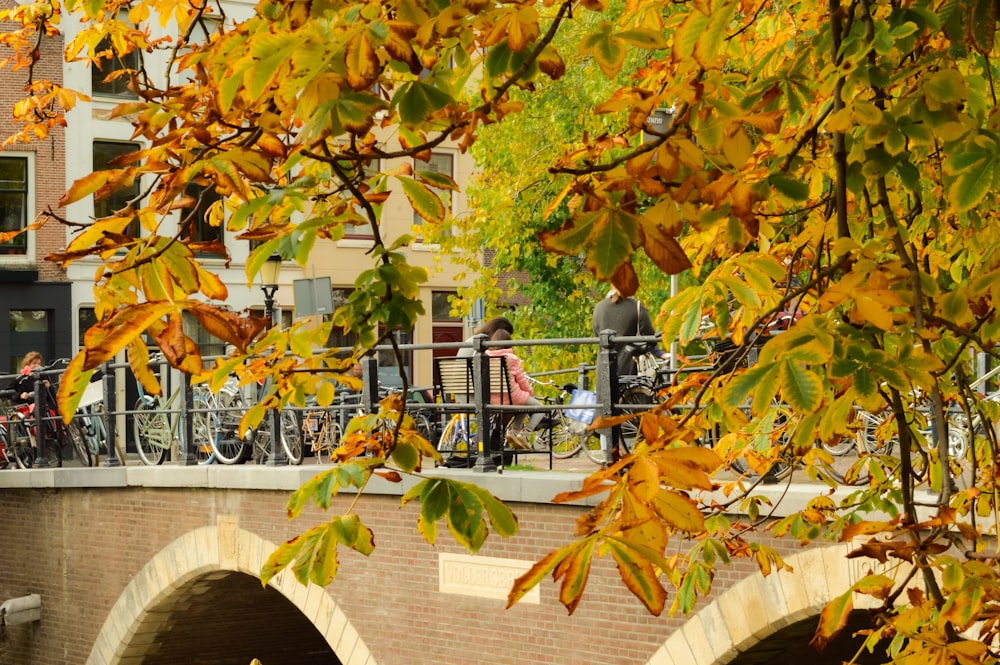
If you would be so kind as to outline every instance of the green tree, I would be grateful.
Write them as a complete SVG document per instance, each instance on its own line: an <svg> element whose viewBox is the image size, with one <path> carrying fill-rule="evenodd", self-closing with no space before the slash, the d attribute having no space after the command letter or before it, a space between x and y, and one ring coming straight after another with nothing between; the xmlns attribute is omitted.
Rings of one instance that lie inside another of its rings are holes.
<svg viewBox="0 0 1000 665"><path fill-rule="evenodd" d="M375 124L398 129L404 155L420 155L448 136L470 147L485 124L509 122L527 106L516 94L544 94L577 54L593 58L603 76L614 81L630 57L645 62L594 106L605 131L582 134L547 166L559 190L528 188L530 221L546 251L580 260L597 278L630 295L639 289L643 255L664 275L691 269L692 282L666 306L665 337L728 339L738 360L757 347L759 359L693 375L667 391L668 405L644 415L636 450L559 500L602 497L578 527L578 539L545 557L514 585L511 604L551 573L570 612L581 602L593 557L614 557L626 588L652 612L691 610L721 564L746 556L768 574L784 564L755 532L808 540L869 538L851 554L904 568L902 575L869 574L823 612L814 642L821 647L842 627L856 592L884 601L871 642L890 640L888 658L901 663L995 661L997 597L997 404L973 389L973 353L993 359L1000 330L996 309L1000 271L995 207L998 182L995 79L996 7L986 0L928 0L910 3L630 2L612 15L604 2L380 2L260 2L253 17L174 57L187 82L160 87L140 70L130 79L142 100L120 106L150 145L130 160L75 183L64 200L113 191L143 174L157 182L145 205L91 224L57 260L99 255L108 264L97 285L99 321L71 366L60 398L71 405L92 368L125 347L140 378L149 377L138 335L147 330L175 366L218 383L231 371L278 377L274 391L249 418L259 420L265 408L315 392L329 400L333 389L308 371L339 366L330 357L301 358L317 337L305 329L266 331L263 323L190 298L196 291L221 304L226 296L186 242L156 234L159 222L191 181L211 183L226 196L228 229L261 242L247 269L252 276L275 248L302 261L318 238L339 238L344 223L371 222L378 242L364 288L337 316L371 347L376 323L407 326L420 311L413 290L424 276L405 264L406 237L384 238L377 229L388 183L402 189L421 216L439 221L445 212L436 192L455 183L425 174L365 172L370 161L386 156L370 133ZM311 500L326 508L338 489L362 488L373 473L418 472L421 454L435 454L391 399L338 450L339 464L292 495L291 515ZM765 519L755 485L775 463L794 464L813 478L834 485L830 455L814 444L856 436L862 412L884 420L870 435L892 449L862 455L847 478L871 479L842 500L817 495L805 510L775 523ZM503 535L517 531L511 511L475 485L425 478L403 500L421 502L420 532L433 543L442 519L455 539L475 551L491 529ZM95 45L110 37L118 52L150 48L143 32L119 21L115 2L22 5L3 14L26 28L3 36L30 69L33 40L80 14L91 26L68 46L67 56L96 58ZM277 549L262 577L289 565L299 578L327 583L336 574L338 546L372 552L372 533L354 514L341 515ZM35 81L17 110L27 133L42 137L74 94ZM186 310L240 353L207 371L179 323ZM183 35L216 7L141 0L126 6L138 23L152 13L176 18ZM720 488L745 507L752 521L726 519L695 492ZM652 110L675 107L674 122L651 143L638 140ZM554 40L572 16L591 12L576 39ZM772 334L777 316L794 307L805 315L781 334ZM681 534L698 535L693 548L667 559L667 548ZM949 426L968 431L962 457L949 448ZM736 465L757 474L724 481L715 471ZM483 219L513 214L484 197ZM693 444L709 430L723 433L713 450ZM935 492L927 512L917 512L920 488ZM139 239L122 232L134 218L149 232ZM977 637L962 636L981 621Z"/></svg>

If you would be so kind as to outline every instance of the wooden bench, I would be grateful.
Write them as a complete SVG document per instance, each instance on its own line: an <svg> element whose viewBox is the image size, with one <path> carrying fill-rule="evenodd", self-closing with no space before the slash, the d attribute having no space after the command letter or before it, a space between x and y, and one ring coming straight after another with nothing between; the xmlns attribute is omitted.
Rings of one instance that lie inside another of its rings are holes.
<svg viewBox="0 0 1000 665"><path fill-rule="evenodd" d="M509 370L504 356L487 356L488 376L486 384L483 388L483 412L488 425L482 440L491 442L489 448L495 455L502 454L505 465L521 454L549 453L551 469L551 450L525 450L508 447L505 436L507 425L516 412L522 412L523 407L513 406ZM475 363L480 359L476 357L443 357L434 359L434 387L436 401L454 406L445 408L445 412L477 414Z"/></svg>

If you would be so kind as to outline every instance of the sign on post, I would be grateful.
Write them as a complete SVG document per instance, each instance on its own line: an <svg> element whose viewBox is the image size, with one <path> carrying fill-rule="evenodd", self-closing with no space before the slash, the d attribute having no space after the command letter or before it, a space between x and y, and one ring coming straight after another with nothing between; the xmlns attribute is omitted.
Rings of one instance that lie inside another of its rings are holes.
<svg viewBox="0 0 1000 665"><path fill-rule="evenodd" d="M334 310L331 279L327 277L293 280L295 312L297 316L310 316L332 314Z"/></svg>
<svg viewBox="0 0 1000 665"><path fill-rule="evenodd" d="M662 134L670 125L674 116L674 108L658 108L651 113L647 119L645 124L652 132L656 132ZM660 138L657 135L644 130L643 135L645 144Z"/></svg>

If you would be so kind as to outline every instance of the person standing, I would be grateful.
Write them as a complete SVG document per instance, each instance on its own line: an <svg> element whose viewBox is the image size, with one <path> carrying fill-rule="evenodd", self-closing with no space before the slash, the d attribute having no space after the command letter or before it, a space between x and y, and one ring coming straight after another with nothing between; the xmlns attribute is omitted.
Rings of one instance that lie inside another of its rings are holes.
<svg viewBox="0 0 1000 665"><path fill-rule="evenodd" d="M592 325L594 335L598 337L602 330L613 330L617 336L650 336L656 333L648 311L642 302L633 297L623 297L616 288L612 287L607 296L597 303L593 312ZM617 375L633 375L637 372L635 359L626 349L626 344L616 344L617 354ZM662 359L668 354L662 351L655 351Z"/></svg>

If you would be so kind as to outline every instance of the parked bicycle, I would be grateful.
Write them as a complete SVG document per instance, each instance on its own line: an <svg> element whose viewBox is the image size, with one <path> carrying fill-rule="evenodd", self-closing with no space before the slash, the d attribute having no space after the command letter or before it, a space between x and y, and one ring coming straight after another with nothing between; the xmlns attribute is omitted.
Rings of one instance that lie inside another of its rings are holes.
<svg viewBox="0 0 1000 665"><path fill-rule="evenodd" d="M98 378L93 378L83 392L78 407L76 420L80 430L91 456L94 467L99 464L101 455L110 455L110 444L105 421L104 394L102 383L98 374Z"/></svg>
<svg viewBox="0 0 1000 665"><path fill-rule="evenodd" d="M3 434L3 457L4 467L12 464L19 468L31 468L24 463L29 462L33 459L31 455L33 443L29 428L18 408L17 399L17 391L12 389L0 390L0 424Z"/></svg>
<svg viewBox="0 0 1000 665"><path fill-rule="evenodd" d="M75 418L66 424L58 410L57 395L58 381L55 377L68 363L68 359L57 359L48 365L34 370L36 393L40 388L43 413L36 413L36 405L39 401L35 394L30 402L15 405L14 410L19 413L27 428L30 440L30 446L16 446L15 451L21 468L30 468L34 466L39 450L43 450L49 466L62 466L63 459L70 459L75 456L82 466L91 466L93 462L87 445L80 430L79 424Z"/></svg>
<svg viewBox="0 0 1000 665"><path fill-rule="evenodd" d="M133 410L133 426L137 453L144 464L153 466L158 465L167 459L175 442L191 445L199 464L211 464L215 459L212 441L214 429L211 394L205 385L192 386L192 405L187 417L191 419L192 442L183 441L183 424L181 416L181 408L184 397L184 386L180 386L167 397L147 393L139 380L135 380L139 395ZM150 359L150 367L162 363L164 358L158 354Z"/></svg>
<svg viewBox="0 0 1000 665"><path fill-rule="evenodd" d="M271 431L272 415L267 413L257 428L242 431L240 424L244 415L249 408L250 401L235 376L230 376L217 395L209 393L208 400L213 416L210 423L211 430L209 444L217 461L226 465L240 464L251 460L255 463L262 464L269 458L271 451ZM303 445L299 422L292 409L284 409L280 415L281 443L286 458L293 464L301 464L303 457ZM261 385L257 390L264 390Z"/></svg>
<svg viewBox="0 0 1000 665"><path fill-rule="evenodd" d="M594 464L603 464L604 458L598 435L588 429L595 413L592 409L588 414L585 409L579 414L584 418L578 421L570 416L571 411L564 409L551 409L533 433L532 448L536 450L551 450L553 457L560 459L568 458L583 452ZM576 384L568 383L557 385L552 381L545 382L529 377L532 382L544 388L554 388L558 390L558 396L539 396L540 401L548 405L568 405L577 388Z"/></svg>

